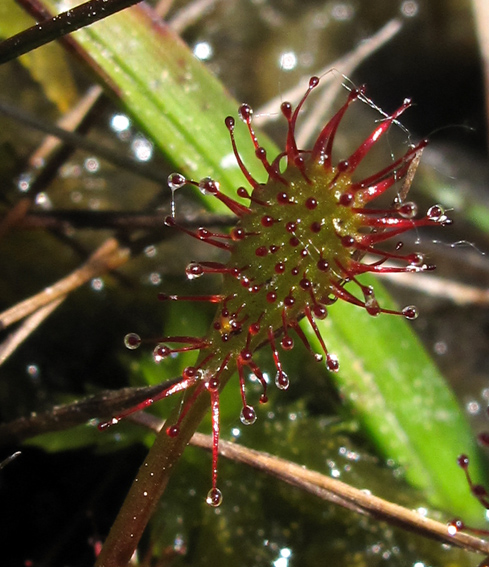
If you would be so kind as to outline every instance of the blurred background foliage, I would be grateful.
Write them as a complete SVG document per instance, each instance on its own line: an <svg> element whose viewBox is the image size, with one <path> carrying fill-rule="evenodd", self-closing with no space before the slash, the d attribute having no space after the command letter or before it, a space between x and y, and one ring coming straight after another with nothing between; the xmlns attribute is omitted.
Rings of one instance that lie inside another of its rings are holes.
<svg viewBox="0 0 489 567"><path fill-rule="evenodd" d="M486 126L482 72L470 2L404 1L228 0L214 4L181 33L185 40L237 99L258 107L346 53L394 17L403 19L403 30L357 69L351 78L357 84L367 83L369 97L381 108L391 111L408 95L417 105L402 120L415 140L428 135L431 141L412 189L422 209L434 200L450 207L455 226L442 232L415 235L436 262L442 290L430 294L387 284L400 304L417 304L422 314L413 325L456 393L476 433L486 428L489 318L486 304L469 301L465 286L457 288L453 302L440 294L453 283L487 289L488 208ZM331 565L408 566L477 565L478 559L324 503L221 459L220 472L227 505L213 511L202 501L210 482L210 456L189 447L149 528L136 564L145 565L197 565L224 564L287 567L322 564L327 556ZM155 383L176 375L187 364L183 356L155 367L149 352L131 353L123 348L122 337L131 330L145 336L172 333L202 335L214 312L207 306L157 304L157 291L196 292L182 276L188 260L210 253L190 240L161 230L140 231L140 253L119 271L93 279L70 296L1 367L0 412L4 422L103 390ZM0 491L6 526L1 535L6 565L91 566L98 543L104 538L153 436L128 422L101 434L92 424L41 437L22 449L22 456L0 471ZM310 355L297 348L283 360L292 383L288 392L273 392L253 428L243 428L238 420L240 403L236 388L227 388L222 397L222 433L225 437L340 477L344 481L412 508L429 508L426 497L405 484L401 467L380 457L325 376L318 373ZM153 181L104 161L96 153L77 150L65 157L54 177L36 192L34 211L140 211L142 202L169 212L170 193ZM56 230L12 230L1 239L0 304L4 310L61 278L78 266L113 230L84 230L64 227ZM95 77L76 59L53 44L0 67L1 99L54 124L92 84ZM10 118L0 116L1 214L29 194L37 168L32 158L44 135ZM90 119L88 138L161 171L162 179L174 170L115 102L103 97ZM8 36L30 25L22 12L6 2L0 6L0 34ZM372 128L372 115L357 107L348 121L348 140L339 143L354 145ZM202 214L202 205L187 192L176 196L177 215L188 218ZM192 3L174 1L167 16L173 19ZM201 293L216 293L217 279L198 282ZM178 402L166 401L151 410L162 417ZM268 133L280 143L283 126L270 124ZM262 352L263 367L272 367L271 357ZM18 445L2 448L3 457L19 449ZM13 546L21 524L22 547Z"/></svg>

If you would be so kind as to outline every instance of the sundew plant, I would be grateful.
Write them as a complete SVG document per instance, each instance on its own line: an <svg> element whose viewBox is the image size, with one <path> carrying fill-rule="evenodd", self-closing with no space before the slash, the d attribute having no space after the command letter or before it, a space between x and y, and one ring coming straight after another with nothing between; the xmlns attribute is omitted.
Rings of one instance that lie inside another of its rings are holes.
<svg viewBox="0 0 489 567"><path fill-rule="evenodd" d="M446 124L423 110L422 90L398 76L409 57L394 64L389 48L425 29L434 6L402 1L388 14L374 6L369 17L354 3L183 3L150 5L144 2L89 24L106 10L116 12L123 2L90 2L79 9L46 0L7 3L0 11L0 33L6 38L66 10L65 14L0 45L3 79L2 173L5 187L0 228L3 265L1 438L5 452L0 471L11 526L4 533L13 540L15 519L31 508L25 548L8 551L10 561L33 565L203 565L221 563L287 566L316 563L327 555L335 565L477 565L489 546L464 527L484 528L484 464L464 404L477 429L484 429L484 387L483 323L462 365L442 331L447 312L455 312L447 296L474 309L474 324L484 320L484 294L476 281L453 283L455 269L484 276L485 200L460 202L451 163L437 146L435 129ZM59 40L33 52L46 30ZM381 284L402 285L403 279L417 290L394 287L395 301ZM442 376L430 351L446 366L451 386ZM470 382L473 356L479 361L477 378ZM457 344L471 327L459 326ZM470 484L463 472L470 458ZM460 104L449 121L460 120Z"/></svg>

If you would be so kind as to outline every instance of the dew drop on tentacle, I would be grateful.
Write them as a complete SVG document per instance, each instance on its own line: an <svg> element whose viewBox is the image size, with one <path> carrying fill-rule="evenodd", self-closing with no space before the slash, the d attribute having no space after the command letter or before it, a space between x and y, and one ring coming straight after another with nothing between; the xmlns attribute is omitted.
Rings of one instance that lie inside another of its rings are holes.
<svg viewBox="0 0 489 567"><path fill-rule="evenodd" d="M441 224L442 226L446 226L451 225L453 221L446 215L446 211L441 205L437 204L429 208L425 216L430 220L437 223Z"/></svg>
<svg viewBox="0 0 489 567"><path fill-rule="evenodd" d="M253 115L253 111L251 107L247 104L243 104L238 108L238 113L240 117L243 122L247 123L251 121Z"/></svg>
<svg viewBox="0 0 489 567"><path fill-rule="evenodd" d="M222 494L222 492L217 488L211 488L208 493L206 499L206 503L211 506L214 507L219 507L221 504L223 499Z"/></svg>
<svg viewBox="0 0 489 567"><path fill-rule="evenodd" d="M187 182L186 178L182 175L179 173L174 173L169 175L168 180L168 185L171 190L176 190L184 186Z"/></svg>
<svg viewBox="0 0 489 567"><path fill-rule="evenodd" d="M339 370L339 362L337 356L333 354L328 353L326 363L327 369L332 372L338 372Z"/></svg>
<svg viewBox="0 0 489 567"><path fill-rule="evenodd" d="M414 253L407 256L406 255L406 259L410 265L415 266L422 266L425 262L425 256L421 253Z"/></svg>
<svg viewBox="0 0 489 567"><path fill-rule="evenodd" d="M192 280L200 277L204 274L204 270L202 266L198 263L192 262L186 267L185 271L187 278L187 279Z"/></svg>
<svg viewBox="0 0 489 567"><path fill-rule="evenodd" d="M413 305L405 306L402 310L402 314L406 319L410 320L414 320L419 316L419 312L417 307Z"/></svg>
<svg viewBox="0 0 489 567"><path fill-rule="evenodd" d="M171 200L171 217L175 219L175 191L179 189L185 185L187 181L185 177L179 173L174 173L169 175L167 182L170 189L172 193Z"/></svg>
<svg viewBox="0 0 489 567"><path fill-rule="evenodd" d="M375 296L374 290L372 286L362 286L362 290L364 295L365 308L369 314L373 316L377 316L381 314L381 309L377 300Z"/></svg>
<svg viewBox="0 0 489 567"><path fill-rule="evenodd" d="M418 212L418 208L415 202L404 202L396 207L398 214L402 217L408 219L412 219L416 216Z"/></svg>
<svg viewBox="0 0 489 567"><path fill-rule="evenodd" d="M255 422L257 418L256 413L253 407L252 407L248 405L242 408L240 415L240 421L245 425L251 425Z"/></svg>
<svg viewBox="0 0 489 567"><path fill-rule="evenodd" d="M124 338L124 343L127 349L134 350L136 349L140 346L142 341L140 336L138 334L134 333L128 333Z"/></svg>
<svg viewBox="0 0 489 567"><path fill-rule="evenodd" d="M286 335L282 338L281 343L282 349L287 351L288 350L292 350L294 347L294 343L293 338L288 335Z"/></svg>
<svg viewBox="0 0 489 567"><path fill-rule="evenodd" d="M217 194L219 191L220 184L216 181L209 177L205 177L198 183L198 187L203 194L206 195L210 194L213 195Z"/></svg>
<svg viewBox="0 0 489 567"><path fill-rule="evenodd" d="M457 458L457 462L460 467L465 470L468 468L469 464L469 459L467 455L463 454Z"/></svg>
<svg viewBox="0 0 489 567"><path fill-rule="evenodd" d="M153 353L153 357L155 362L158 363L162 360L170 355L172 351L169 347L163 344L159 344L154 348Z"/></svg>
<svg viewBox="0 0 489 567"><path fill-rule="evenodd" d="M444 209L439 205L433 205L428 209L427 213L427 217L432 220L437 221L442 217L445 213Z"/></svg>
<svg viewBox="0 0 489 567"><path fill-rule="evenodd" d="M276 387L282 390L287 390L289 386L290 382L288 377L286 373L282 371L277 371L275 378L275 381Z"/></svg>

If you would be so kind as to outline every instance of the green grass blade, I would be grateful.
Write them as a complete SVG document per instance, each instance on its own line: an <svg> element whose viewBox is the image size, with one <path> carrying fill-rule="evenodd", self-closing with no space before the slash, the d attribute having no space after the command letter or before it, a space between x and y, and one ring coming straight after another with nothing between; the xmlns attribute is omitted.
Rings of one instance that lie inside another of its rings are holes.
<svg viewBox="0 0 489 567"><path fill-rule="evenodd" d="M482 467L473 435L455 397L412 329L410 323L401 317L384 314L374 317L354 306L338 301L331 309L331 317L317 323L330 349L338 355L340 362L340 373L332 375L340 392L362 424L369 437L386 459L392 459L404 467L406 478L411 484L425 490L430 502L455 514L480 521L483 514L482 507L469 493L456 457L463 452L471 456L471 470L476 474L481 474ZM388 309L397 308L379 281L372 277L364 277L362 281L374 287L379 304Z"/></svg>

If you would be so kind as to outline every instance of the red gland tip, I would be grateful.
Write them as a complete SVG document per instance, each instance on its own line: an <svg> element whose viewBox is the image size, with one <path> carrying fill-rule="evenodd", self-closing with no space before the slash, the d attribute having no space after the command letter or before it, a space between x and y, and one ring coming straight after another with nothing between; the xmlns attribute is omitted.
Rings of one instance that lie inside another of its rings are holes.
<svg viewBox="0 0 489 567"><path fill-rule="evenodd" d="M469 464L469 459L467 455L463 454L458 457L457 462L460 467L465 470L468 468Z"/></svg>
<svg viewBox="0 0 489 567"><path fill-rule="evenodd" d="M247 104L243 104L238 108L238 113L243 122L247 123L251 122L252 117L253 115L253 111L251 107Z"/></svg>
<svg viewBox="0 0 489 567"><path fill-rule="evenodd" d="M234 130L235 125L235 121L233 117L232 116L228 116L225 120L225 124L228 130L231 132Z"/></svg>
<svg viewBox="0 0 489 567"><path fill-rule="evenodd" d="M180 431L179 427L177 425L173 425L173 426L168 427L166 431L167 435L172 438L176 438L179 435Z"/></svg>

